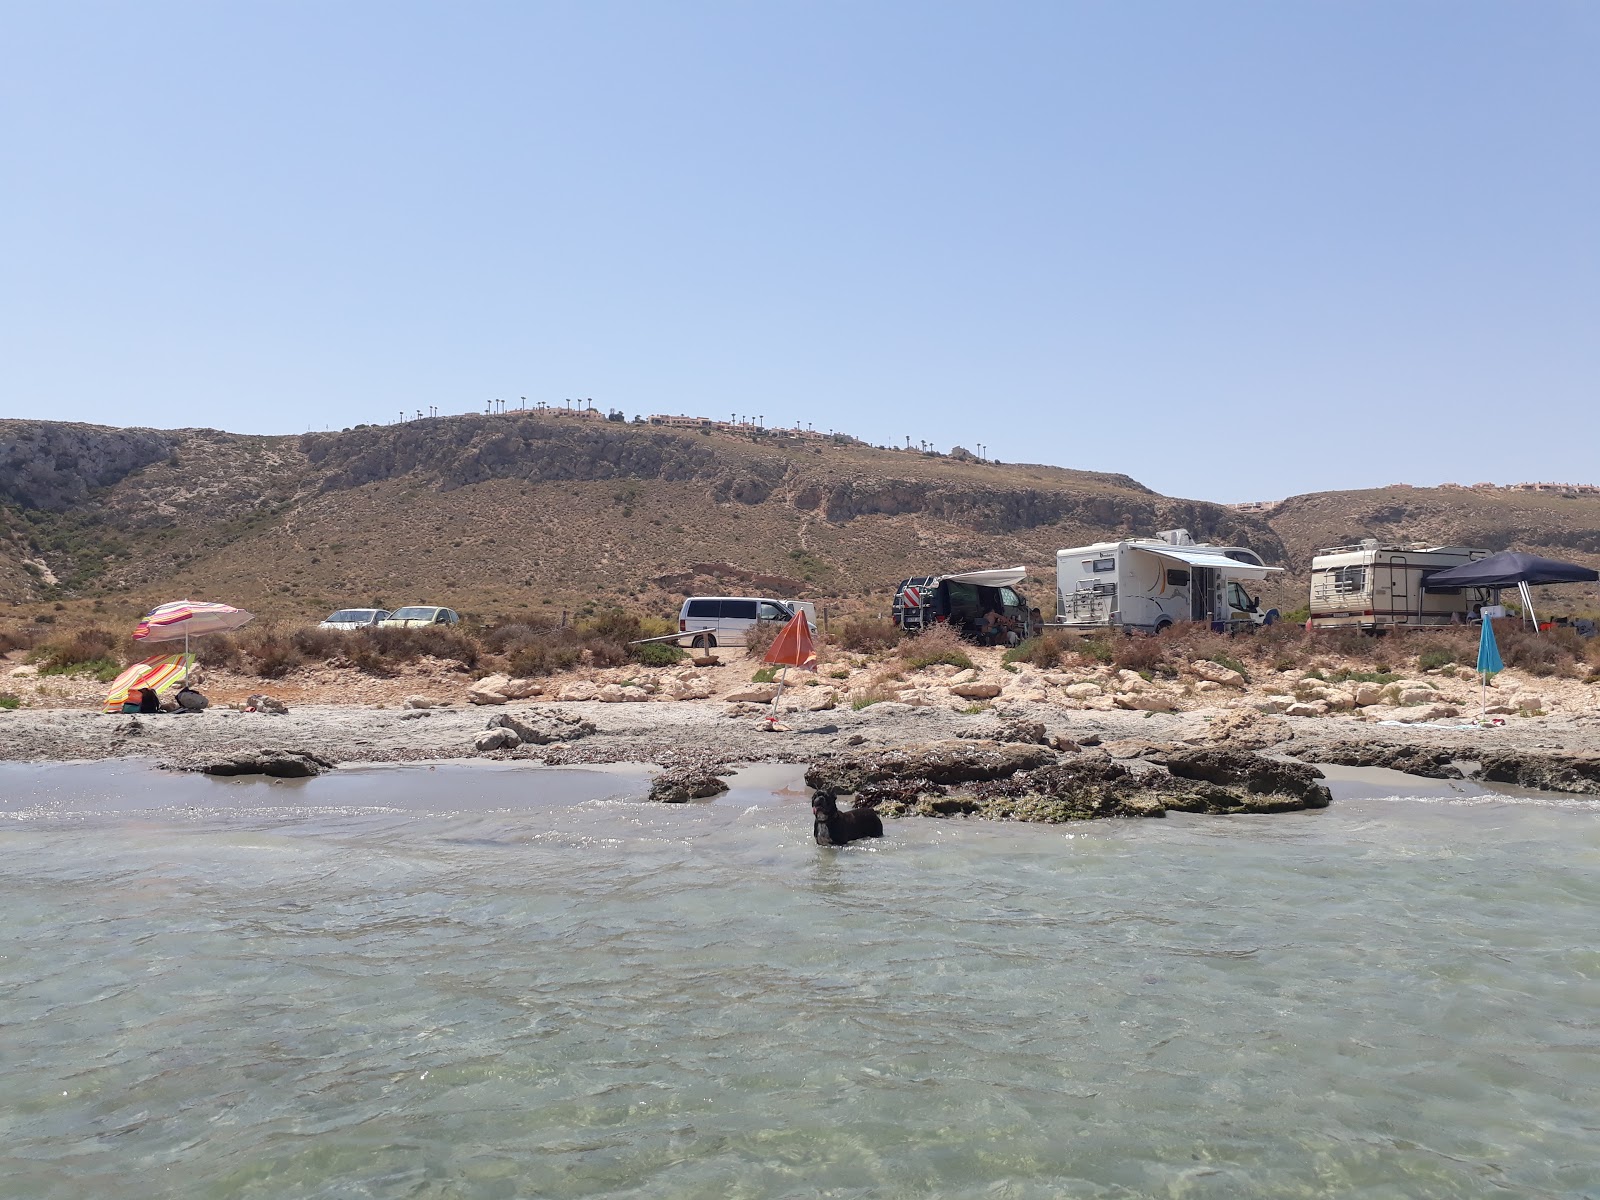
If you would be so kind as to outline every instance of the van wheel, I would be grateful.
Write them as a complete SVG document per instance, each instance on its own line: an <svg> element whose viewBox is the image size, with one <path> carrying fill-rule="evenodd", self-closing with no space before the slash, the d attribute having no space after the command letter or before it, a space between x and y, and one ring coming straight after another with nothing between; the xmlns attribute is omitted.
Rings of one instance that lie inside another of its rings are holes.
<svg viewBox="0 0 1600 1200"><path fill-rule="evenodd" d="M692 640L692 647L696 649L701 649L714 648L717 644L714 636L708 635L697 635Z"/></svg>

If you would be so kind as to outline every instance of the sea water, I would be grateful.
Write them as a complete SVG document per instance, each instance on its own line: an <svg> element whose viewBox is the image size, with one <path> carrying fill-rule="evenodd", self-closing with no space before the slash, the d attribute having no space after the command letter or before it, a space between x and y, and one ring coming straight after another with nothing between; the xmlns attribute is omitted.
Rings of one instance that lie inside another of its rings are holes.
<svg viewBox="0 0 1600 1200"><path fill-rule="evenodd" d="M818 848L797 768L752 768L717 800L668 807L644 802L645 773L472 764L344 769L313 781L214 780L121 763L0 769L0 1197L912 1197L1600 1197L1600 804L1333 768L1336 803L1324 812L1027 826L956 820L891 820L881 842Z"/></svg>

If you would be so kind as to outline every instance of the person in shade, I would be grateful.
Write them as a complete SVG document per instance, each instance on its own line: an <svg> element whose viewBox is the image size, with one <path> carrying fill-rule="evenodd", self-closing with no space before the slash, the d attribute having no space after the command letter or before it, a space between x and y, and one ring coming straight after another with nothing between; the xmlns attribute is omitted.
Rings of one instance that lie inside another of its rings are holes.
<svg viewBox="0 0 1600 1200"><path fill-rule="evenodd" d="M127 692L120 711L124 714L136 714L140 712L145 690L141 688L131 688Z"/></svg>

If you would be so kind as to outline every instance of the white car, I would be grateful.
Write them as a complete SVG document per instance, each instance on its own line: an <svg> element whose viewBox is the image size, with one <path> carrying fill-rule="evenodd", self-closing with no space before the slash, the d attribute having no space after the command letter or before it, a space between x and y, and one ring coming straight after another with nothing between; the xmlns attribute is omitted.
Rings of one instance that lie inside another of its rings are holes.
<svg viewBox="0 0 1600 1200"><path fill-rule="evenodd" d="M347 631L376 626L390 615L387 610L364 608L362 609L342 609L333 613L319 624L319 628Z"/></svg>
<svg viewBox="0 0 1600 1200"><path fill-rule="evenodd" d="M799 610L806 613L808 625L815 631L814 607L811 602L791 601L752 597L698 597L686 598L680 610L679 631L686 636L680 639L699 649L722 645L743 646L746 631L759 623L788 623Z"/></svg>

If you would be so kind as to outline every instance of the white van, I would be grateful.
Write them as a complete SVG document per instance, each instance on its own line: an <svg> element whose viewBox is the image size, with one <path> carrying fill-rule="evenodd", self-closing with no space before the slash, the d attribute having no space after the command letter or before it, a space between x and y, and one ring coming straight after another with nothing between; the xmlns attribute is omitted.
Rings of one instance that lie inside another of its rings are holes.
<svg viewBox="0 0 1600 1200"><path fill-rule="evenodd" d="M760 622L788 623L798 611L805 611L809 626L815 631L814 606L809 602L785 601L761 597L700 596L687 598L680 609L679 631L686 636L679 640L699 649L721 645L744 646L746 631Z"/></svg>

